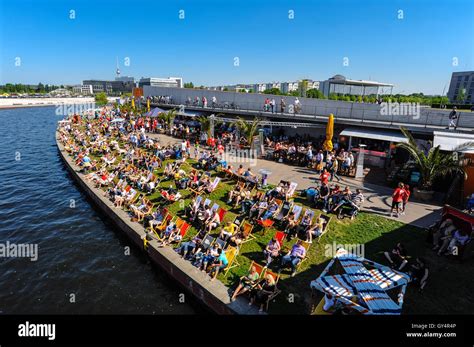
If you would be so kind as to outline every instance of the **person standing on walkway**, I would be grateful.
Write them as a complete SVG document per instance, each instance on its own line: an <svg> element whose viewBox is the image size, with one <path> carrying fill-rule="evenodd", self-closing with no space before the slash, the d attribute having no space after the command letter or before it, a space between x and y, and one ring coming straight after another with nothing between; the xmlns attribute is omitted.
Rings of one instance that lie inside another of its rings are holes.
<svg viewBox="0 0 474 347"><path fill-rule="evenodd" d="M409 185L407 184L405 184L404 187L404 192L405 192L402 205L402 210L401 214L404 215L405 215L405 211L407 203L411 194Z"/></svg>
<svg viewBox="0 0 474 347"><path fill-rule="evenodd" d="M339 164L338 161L337 157L333 157L332 160L332 164L330 170L331 178L330 176L330 181L334 181L333 180L335 177L339 183L341 180L341 179L338 175Z"/></svg>
<svg viewBox="0 0 474 347"><path fill-rule="evenodd" d="M330 175L326 168L323 168L320 177L321 184L327 184L329 183L329 179Z"/></svg>
<svg viewBox="0 0 474 347"><path fill-rule="evenodd" d="M273 115L275 109L275 105L276 105L275 99L272 99L270 102L271 112Z"/></svg>
<svg viewBox="0 0 474 347"><path fill-rule="evenodd" d="M451 129L451 127L453 127L455 131L457 127L457 118L458 120L457 108L458 107L454 106L452 111L450 112L449 117L449 126L445 129Z"/></svg>
<svg viewBox="0 0 474 347"><path fill-rule="evenodd" d="M294 102L294 108L295 113L300 113L301 105L299 99L300 98L296 98Z"/></svg>
<svg viewBox="0 0 474 347"><path fill-rule="evenodd" d="M285 113L286 105L286 104L283 98L281 98L280 105L280 109L281 113Z"/></svg>
<svg viewBox="0 0 474 347"><path fill-rule="evenodd" d="M396 211L396 217L399 217L400 213L402 209L402 205L406 193L404 189L404 184L400 182L395 190L392 195L392 204L390 214L391 218L393 215L395 209Z"/></svg>

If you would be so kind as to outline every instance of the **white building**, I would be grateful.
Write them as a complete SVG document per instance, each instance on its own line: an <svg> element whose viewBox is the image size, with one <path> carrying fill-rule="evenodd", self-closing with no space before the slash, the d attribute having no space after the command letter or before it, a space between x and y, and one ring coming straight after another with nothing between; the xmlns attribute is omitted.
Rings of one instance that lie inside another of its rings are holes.
<svg viewBox="0 0 474 347"><path fill-rule="evenodd" d="M180 77L158 78L144 78L142 77L139 81L139 87L142 87L146 85L150 86L165 87L172 87L183 88L183 79Z"/></svg>
<svg viewBox="0 0 474 347"><path fill-rule="evenodd" d="M299 82L297 81L295 82L282 82L280 88L281 92L286 94L295 91L297 91L299 87Z"/></svg>
<svg viewBox="0 0 474 347"><path fill-rule="evenodd" d="M93 89L92 85L88 84L86 85L76 85L72 87L73 93L83 95L92 95L93 93Z"/></svg>

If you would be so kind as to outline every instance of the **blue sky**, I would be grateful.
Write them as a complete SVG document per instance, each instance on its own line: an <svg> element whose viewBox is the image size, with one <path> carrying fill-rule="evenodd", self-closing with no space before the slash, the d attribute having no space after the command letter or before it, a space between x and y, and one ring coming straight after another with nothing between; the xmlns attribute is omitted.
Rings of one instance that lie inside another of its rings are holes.
<svg viewBox="0 0 474 347"><path fill-rule="evenodd" d="M196 85L211 85L279 81L288 81L304 78L323 80L338 73L353 79L368 79L396 84L395 92L407 93L420 91L426 94L441 94L448 85L452 71L474 70L474 2L470 0L406 0L402 1L308 0L238 0L125 1L53 0L44 1L0 0L0 83L31 83L79 84L84 78L113 79L117 56L123 76L150 77L180 76ZM185 19L179 19L179 10L184 10ZM15 66L16 57L21 58L21 66ZM349 66L343 66L344 57L349 58ZM399 9L403 11L403 19L397 19ZM75 19L70 19L70 10L75 10ZM294 10L294 19L289 19L289 10ZM239 66L234 66L234 57L239 57ZM130 66L123 66L126 58L130 60ZM453 66L453 57L457 58L458 66Z"/></svg>

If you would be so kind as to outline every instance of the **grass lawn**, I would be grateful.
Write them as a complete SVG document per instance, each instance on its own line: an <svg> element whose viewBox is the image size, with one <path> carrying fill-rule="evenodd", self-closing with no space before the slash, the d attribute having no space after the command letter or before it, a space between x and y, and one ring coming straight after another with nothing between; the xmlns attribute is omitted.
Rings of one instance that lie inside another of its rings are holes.
<svg viewBox="0 0 474 347"><path fill-rule="evenodd" d="M302 263L296 276L291 279L289 270L283 270L278 286L283 291L270 305L269 314L309 314L312 302L310 284L325 268L332 256L326 252L328 246L331 250L334 245L364 245L365 258L387 264L382 251L390 250L398 242L404 243L411 257L420 256L427 260L430 273L429 282L423 295L409 285L405 298L403 314L463 314L474 312L474 281L471 276L474 272L474 261L467 261L463 264L436 255L425 242L425 233L422 229L370 213L360 213L355 220L339 220L333 216L327 231L318 243L315 239L309 250L306 261ZM252 260L263 264L263 249L277 229L267 229L265 233L261 231L254 232L255 239L242 245L237 260L240 266L234 268L225 276L221 274L217 277L229 287L235 288L240 277L246 274ZM228 192L232 189L236 181L223 179L215 191L207 197L228 211L224 218L224 222L234 219L239 212L226 203ZM167 206L172 214L182 215L183 202L176 202ZM163 202L159 190L147 197L156 204ZM184 200L184 206L189 205L192 198L188 190L180 190ZM193 160L188 160L182 167L187 173L192 169ZM160 188L174 187L174 181L161 181ZM186 235L185 240L193 237L197 231L193 226ZM304 204L304 199L296 196L295 203ZM283 247L291 247L295 240L291 242L285 242ZM269 269L275 270L276 261ZM161 175L163 168L154 173ZM316 211L317 216L321 211Z"/></svg>

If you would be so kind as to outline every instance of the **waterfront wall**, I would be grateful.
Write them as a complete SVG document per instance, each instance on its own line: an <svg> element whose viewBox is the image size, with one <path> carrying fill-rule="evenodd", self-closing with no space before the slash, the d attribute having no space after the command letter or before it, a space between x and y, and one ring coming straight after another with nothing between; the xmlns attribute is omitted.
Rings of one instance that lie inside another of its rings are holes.
<svg viewBox="0 0 474 347"><path fill-rule="evenodd" d="M200 271L189 262L181 258L174 250L169 247L159 247L156 240L151 241L146 251L143 246L143 239L145 232L140 224L131 221L129 216L124 210L115 208L112 202L90 183L84 179L84 174L78 171L80 169L69 156L57 137L56 140L60 155L70 173L81 189L106 216L111 220L118 230L126 234L135 246L147 253L154 264L164 271L172 278L183 287L188 294L192 295L195 299L213 312L219 314L258 314L257 309L253 306L248 306L247 301L242 298L238 298L235 302L231 302L229 296L230 290L223 283L217 280L211 282L208 276Z"/></svg>
<svg viewBox="0 0 474 347"><path fill-rule="evenodd" d="M374 126L378 123L386 123L397 127L401 125L422 128L445 128L449 123L448 117L450 110L440 110L420 107L418 115L406 115L382 114L380 105L376 104L340 101L323 99L305 98L299 98L302 109L299 115L294 115L295 118L316 121L327 120L327 116L332 113L337 120L346 120L363 125ZM266 116L279 117L278 113L273 115L263 111L264 102L267 97L276 101L276 109L279 110L281 97L286 101L286 112L288 112L290 104L294 104L296 97L248 93L227 92L202 89L176 88L144 86L144 96L173 96L173 104L185 105L189 96L193 101L196 96L200 98L206 97L210 108L212 96L216 96L218 104L233 103L239 106L241 111L247 111L255 113L262 113ZM459 116L459 128L474 129L474 115L470 112L458 112ZM283 118L294 117L289 114L285 114Z"/></svg>

